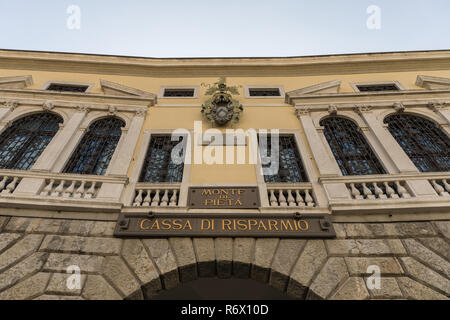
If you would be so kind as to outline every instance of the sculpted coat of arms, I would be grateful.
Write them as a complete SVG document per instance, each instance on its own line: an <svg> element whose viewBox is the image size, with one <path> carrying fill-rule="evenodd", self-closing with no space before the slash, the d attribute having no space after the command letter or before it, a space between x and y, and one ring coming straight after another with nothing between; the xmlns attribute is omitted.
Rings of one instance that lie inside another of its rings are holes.
<svg viewBox="0 0 450 320"><path fill-rule="evenodd" d="M243 110L243 106L237 100L233 98L233 95L239 95L238 87L233 87L227 86L225 77L218 79L220 80L212 85L201 84L208 88L206 95L212 97L205 101L202 107L202 113L209 122L215 123L220 126L222 126L230 122L233 123L237 123Z"/></svg>

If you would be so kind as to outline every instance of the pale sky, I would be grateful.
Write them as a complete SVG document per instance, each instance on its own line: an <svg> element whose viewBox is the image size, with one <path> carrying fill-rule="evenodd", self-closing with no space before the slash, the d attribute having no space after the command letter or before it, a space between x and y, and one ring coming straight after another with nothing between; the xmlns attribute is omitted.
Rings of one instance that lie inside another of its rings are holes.
<svg viewBox="0 0 450 320"><path fill-rule="evenodd" d="M157 1L130 0L126 1L106 0L0 0L0 49L12 49L155 57L225 57L296 56L372 52L450 49L450 0L445 0L271 0L201 0L187 1L173 0ZM367 21L371 15L367 13L367 8L372 5L379 7L381 15L380 29L368 29ZM69 29L66 24L71 15L66 12L71 4L80 7L80 29Z"/></svg>

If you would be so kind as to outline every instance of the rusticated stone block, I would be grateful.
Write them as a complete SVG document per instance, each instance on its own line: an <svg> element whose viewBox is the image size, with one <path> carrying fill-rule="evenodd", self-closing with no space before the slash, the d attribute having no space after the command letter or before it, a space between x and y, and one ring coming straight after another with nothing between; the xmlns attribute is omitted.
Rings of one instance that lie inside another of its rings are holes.
<svg viewBox="0 0 450 320"><path fill-rule="evenodd" d="M406 251L402 244L400 240L396 239L370 239L352 240L326 240L326 244L328 248L330 255L343 256L366 256L371 255L375 256L390 255L406 255Z"/></svg>
<svg viewBox="0 0 450 320"><path fill-rule="evenodd" d="M80 296L67 296L49 295L42 295L32 300L36 300L53 301L58 301L80 300L85 300Z"/></svg>
<svg viewBox="0 0 450 320"><path fill-rule="evenodd" d="M324 242L321 240L309 240L306 245L291 273L291 278L288 284L287 293L292 296L298 299L304 299L311 281L315 274L317 274L324 264L327 258L327 254Z"/></svg>
<svg viewBox="0 0 450 320"><path fill-rule="evenodd" d="M404 243L410 254L410 255L414 257L418 260L443 274L448 278L450 278L450 263L427 248L414 239L405 239Z"/></svg>
<svg viewBox="0 0 450 320"><path fill-rule="evenodd" d="M359 275L372 275L372 272L368 272L369 266L375 266L379 267L382 276L389 275L399 275L404 273L400 265L395 258L389 257L352 257L345 258L351 277L352 276Z"/></svg>
<svg viewBox="0 0 450 320"><path fill-rule="evenodd" d="M450 239L450 221L437 221L433 222L434 225L445 238Z"/></svg>
<svg viewBox="0 0 450 320"><path fill-rule="evenodd" d="M0 272L5 269L9 266L19 261L25 257L36 251L39 247L41 243L44 236L42 235L27 235L20 240L14 245L5 251L0 255Z"/></svg>
<svg viewBox="0 0 450 320"><path fill-rule="evenodd" d="M82 297L89 300L122 300L121 296L117 293L113 287L109 284L106 281L102 276L96 275L88 275L85 286L83 290Z"/></svg>
<svg viewBox="0 0 450 320"><path fill-rule="evenodd" d="M142 241L144 245L147 249L150 254L152 259L156 265L160 272L163 283L165 289L170 289L178 286L179 282L178 266L174 255L171 248L168 240L164 239L146 239Z"/></svg>
<svg viewBox="0 0 450 320"><path fill-rule="evenodd" d="M419 280L429 285L442 291L447 295L450 295L450 281L429 268L410 257L402 257L401 260L405 268L405 271L414 278Z"/></svg>
<svg viewBox="0 0 450 320"><path fill-rule="evenodd" d="M403 277L401 278L397 278L398 283L405 296L406 299L425 300L448 300L448 298L432 289L421 284L409 278Z"/></svg>
<svg viewBox="0 0 450 320"><path fill-rule="evenodd" d="M45 238L39 251L66 253L83 254L110 255L119 255L122 243L122 239L106 238L96 238L71 236L48 235Z"/></svg>
<svg viewBox="0 0 450 320"><path fill-rule="evenodd" d="M74 286L73 288L68 286L68 280L70 285L75 283L71 282L69 278L74 276L73 274L63 273L56 273L53 274L47 287L44 293L51 295L73 295L77 296L81 295L82 289L85 283L86 275L80 275L80 287Z"/></svg>
<svg viewBox="0 0 450 320"><path fill-rule="evenodd" d="M0 274L0 292L8 287L12 286L18 282L22 279L37 272L41 269L47 259L48 253L35 253L30 256L26 258L22 261Z"/></svg>
<svg viewBox="0 0 450 320"><path fill-rule="evenodd" d="M443 256L447 261L450 261L450 245L445 239L441 238L434 237L432 238L420 238L416 240L420 241L425 247L427 247L431 249L436 253Z"/></svg>
<svg viewBox="0 0 450 320"><path fill-rule="evenodd" d="M156 268L140 240L131 239L129 240L125 240L122 250L122 256L128 264L131 267L138 278L143 285L143 290L147 298L151 298L153 296L162 289L162 284L158 272Z"/></svg>
<svg viewBox="0 0 450 320"><path fill-rule="evenodd" d="M215 250L214 245L214 238L193 238L193 243L196 255L196 259L198 264L198 272L200 277L205 277L207 278L216 276Z"/></svg>
<svg viewBox="0 0 450 320"><path fill-rule="evenodd" d="M341 223L335 223L333 227L334 227L336 234L336 238L339 239L344 239L348 237L345 230L345 225Z"/></svg>
<svg viewBox="0 0 450 320"><path fill-rule="evenodd" d="M101 237L111 237L114 235L114 231L116 223L114 222L106 222L96 221L93 226L89 233L90 236Z"/></svg>
<svg viewBox="0 0 450 320"><path fill-rule="evenodd" d="M258 238L255 244L254 261L251 270L251 278L257 281L264 282L268 282L270 274L270 269L274 256L277 247L280 239L270 238Z"/></svg>
<svg viewBox="0 0 450 320"><path fill-rule="evenodd" d="M363 279L359 277L351 277L343 284L331 298L331 300L365 300L369 298L369 294L366 287L365 283Z"/></svg>
<svg viewBox="0 0 450 320"><path fill-rule="evenodd" d="M56 253L51 253L48 258L45 264L43 270L51 272L61 272L65 273L70 266L79 266L81 273L97 273L101 272L104 257L91 255L62 254Z"/></svg>
<svg viewBox="0 0 450 320"><path fill-rule="evenodd" d="M279 244L274 257L272 264L272 269L270 277L269 282L271 286L280 290L284 292L287 288L289 278L292 269L294 265L297 261L300 253L306 244L306 240L298 240L282 239Z"/></svg>
<svg viewBox="0 0 450 320"><path fill-rule="evenodd" d="M372 298L379 299L398 299L403 297L400 289L397 282L396 278L392 278L386 277L382 275L380 279L380 288L372 287L374 288L368 287L368 291ZM371 282L371 279L365 278L365 281Z"/></svg>
<svg viewBox="0 0 450 320"><path fill-rule="evenodd" d="M7 225L6 230L15 232L38 233L52 233L56 234L61 233L65 230L60 231L65 223L66 225L71 222L67 220L54 219L36 218L32 218L12 217Z"/></svg>
<svg viewBox="0 0 450 320"><path fill-rule="evenodd" d="M250 272L251 264L253 260L253 255L255 243L255 238L237 238L234 240L233 255L233 273L235 277L240 278L250 278Z"/></svg>
<svg viewBox="0 0 450 320"><path fill-rule="evenodd" d="M109 280L110 283L114 284L115 288L121 291L122 295L126 298L131 297L134 299L143 299L142 293L139 282L135 278L124 262L120 257L114 256L109 256L104 259L103 268L103 274L105 278Z"/></svg>
<svg viewBox="0 0 450 320"><path fill-rule="evenodd" d="M217 274L219 278L223 279L230 278L232 274L233 249L233 238L215 238L215 252L217 268Z"/></svg>
<svg viewBox="0 0 450 320"><path fill-rule="evenodd" d="M0 216L0 231L1 233L8 222L10 218L11 217L4 216Z"/></svg>
<svg viewBox="0 0 450 320"><path fill-rule="evenodd" d="M197 263L193 246L191 238L170 238L170 242L176 258L178 264L180 275L180 280L185 283L194 280L198 278Z"/></svg>
<svg viewBox="0 0 450 320"><path fill-rule="evenodd" d="M43 294L48 281L50 274L46 273L37 273L31 277L17 284L11 288L1 293L0 294L0 300L28 300Z"/></svg>
<svg viewBox="0 0 450 320"><path fill-rule="evenodd" d="M329 258L328 260L320 272L311 285L308 292L307 297L308 300L313 299L326 299L339 284L349 277L349 276L345 262L343 258L334 257L336 258Z"/></svg>
<svg viewBox="0 0 450 320"><path fill-rule="evenodd" d="M11 245L17 240L21 237L21 234L13 233L1 233L0 236L0 253L6 248Z"/></svg>

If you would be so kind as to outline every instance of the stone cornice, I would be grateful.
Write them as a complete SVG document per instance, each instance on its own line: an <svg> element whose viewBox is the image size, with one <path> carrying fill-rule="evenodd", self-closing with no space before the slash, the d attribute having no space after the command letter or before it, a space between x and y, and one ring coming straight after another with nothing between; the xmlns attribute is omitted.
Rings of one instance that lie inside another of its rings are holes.
<svg viewBox="0 0 450 320"><path fill-rule="evenodd" d="M358 54L278 58L187 58L165 59L130 57L79 54L0 50L0 68L12 69L49 70L63 71L92 72L111 74L122 74L147 76L152 75L159 75L192 74L201 75L212 74L217 75L218 71L230 76L236 74L244 74L249 75L258 74L303 75L348 73L389 72L405 70L417 70L418 64L422 70L450 69L450 50L434 51Z"/></svg>
<svg viewBox="0 0 450 320"><path fill-rule="evenodd" d="M450 89L450 78L437 77L421 75L418 75L416 82L417 86L425 88L429 90L448 89Z"/></svg>
<svg viewBox="0 0 450 320"><path fill-rule="evenodd" d="M134 96L144 97L145 98L152 99L156 102L156 95L145 91L127 86L109 81L101 79L100 80L100 84L105 93L110 93L110 95L115 95L116 92L121 95Z"/></svg>
<svg viewBox="0 0 450 320"><path fill-rule="evenodd" d="M286 101L288 101L290 97L294 97L296 96L308 94L308 95L312 94L329 93L338 93L341 84L341 80L334 80L327 82L321 83L303 88L292 91L286 93Z"/></svg>
<svg viewBox="0 0 450 320"><path fill-rule="evenodd" d="M33 80L31 75L26 75L24 76L16 76L4 77L0 77L0 86L4 88L7 88L11 86L11 88L17 88L17 86L24 88L33 84Z"/></svg>

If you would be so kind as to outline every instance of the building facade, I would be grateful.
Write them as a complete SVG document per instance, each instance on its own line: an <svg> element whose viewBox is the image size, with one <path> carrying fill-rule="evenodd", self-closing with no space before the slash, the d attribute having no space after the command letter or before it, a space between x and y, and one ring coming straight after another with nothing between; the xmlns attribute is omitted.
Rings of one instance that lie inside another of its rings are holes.
<svg viewBox="0 0 450 320"><path fill-rule="evenodd" d="M152 299L162 292L203 277L254 279L297 299L449 299L450 288L450 51L363 54L292 58L160 59L0 50L0 299ZM252 221L259 217L291 217L298 219L319 217L332 223L332 229L321 220L322 230L313 235L301 234L309 220L285 228L261 219L252 229ZM162 220L155 225L155 216L222 219L222 227L239 233L207 232L203 223L195 233L185 220ZM147 234L121 235L132 215L148 217ZM242 199L223 197L195 200L194 192L253 192L252 197ZM248 225L239 225L239 217L249 216ZM269 169L276 162L276 171ZM72 277L80 273L79 281Z"/></svg>

